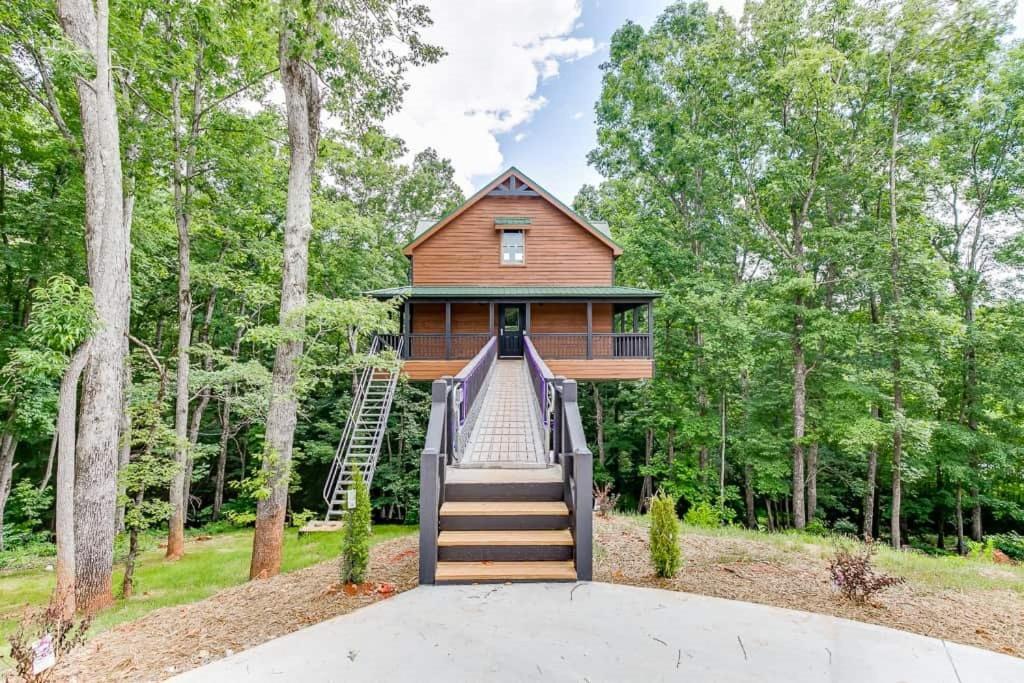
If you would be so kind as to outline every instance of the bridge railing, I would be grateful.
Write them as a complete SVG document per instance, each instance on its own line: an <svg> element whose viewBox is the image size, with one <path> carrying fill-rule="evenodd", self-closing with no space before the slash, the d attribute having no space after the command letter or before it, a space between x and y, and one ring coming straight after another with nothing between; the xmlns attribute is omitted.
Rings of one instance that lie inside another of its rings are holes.
<svg viewBox="0 0 1024 683"><path fill-rule="evenodd" d="M550 436L553 428L554 414L555 377L538 352L529 335L524 337L524 354L530 375L543 432L543 441L546 453L550 453L551 445Z"/></svg>

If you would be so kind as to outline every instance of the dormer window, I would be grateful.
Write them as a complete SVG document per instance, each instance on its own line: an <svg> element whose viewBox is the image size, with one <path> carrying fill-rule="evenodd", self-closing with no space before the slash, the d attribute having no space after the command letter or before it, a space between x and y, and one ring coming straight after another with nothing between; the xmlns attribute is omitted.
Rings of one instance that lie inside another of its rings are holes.
<svg viewBox="0 0 1024 683"><path fill-rule="evenodd" d="M501 265L525 265L525 231L521 230L503 230L501 234Z"/></svg>

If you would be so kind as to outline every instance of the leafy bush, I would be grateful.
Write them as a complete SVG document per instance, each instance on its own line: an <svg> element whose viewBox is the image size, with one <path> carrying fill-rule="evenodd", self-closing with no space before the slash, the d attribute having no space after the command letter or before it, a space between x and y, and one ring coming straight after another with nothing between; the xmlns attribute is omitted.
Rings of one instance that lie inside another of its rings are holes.
<svg viewBox="0 0 1024 683"><path fill-rule="evenodd" d="M660 491L657 495L652 498L650 512L651 520L649 538L651 560L658 576L668 578L674 576L678 571L681 565L681 553L679 545L680 524L675 507L675 500L670 496Z"/></svg>
<svg viewBox="0 0 1024 683"><path fill-rule="evenodd" d="M602 486L594 485L594 503L599 516L606 517L610 515L614 510L620 494L612 492L612 483L607 483Z"/></svg>
<svg viewBox="0 0 1024 683"><path fill-rule="evenodd" d="M291 526L297 528L302 528L311 520L316 517L316 513L305 508L302 512L292 512L291 517Z"/></svg>
<svg viewBox="0 0 1024 683"><path fill-rule="evenodd" d="M825 536L831 533L826 524L821 519L813 519L805 525L804 532L811 535L820 536Z"/></svg>
<svg viewBox="0 0 1024 683"><path fill-rule="evenodd" d="M11 520L15 522L17 527L26 531L33 531L43 526L43 515L50 510L53 502L53 488L48 486L42 492L27 478L18 481L11 490L9 503Z"/></svg>
<svg viewBox="0 0 1024 683"><path fill-rule="evenodd" d="M977 542L972 540L966 540L967 550L967 556L972 559L977 559L990 562L994 560L994 556L996 548L994 540L991 536L981 542Z"/></svg>
<svg viewBox="0 0 1024 683"><path fill-rule="evenodd" d="M47 608L26 613L15 632L9 635L10 655L19 680L35 683L51 680L55 671L54 666L36 674L34 670L36 651L33 644L42 639L48 639L58 662L68 653L84 642L91 622L91 617L74 615L68 619L63 616L60 601L55 599Z"/></svg>
<svg viewBox="0 0 1024 683"><path fill-rule="evenodd" d="M1001 551L1011 559L1020 562L1024 562L1024 536L1012 531L1006 533L990 535L988 538L994 545L997 549Z"/></svg>
<svg viewBox="0 0 1024 683"><path fill-rule="evenodd" d="M256 513L251 511L230 511L226 513L226 517L231 524L236 527L245 527L254 525L256 520Z"/></svg>
<svg viewBox="0 0 1024 683"><path fill-rule="evenodd" d="M875 571L872 565L872 560L876 547L872 544L859 544L859 549L850 550L839 546L829 564L829 569L833 586L844 598L858 604L868 603L875 594L891 586L905 582L905 578L889 576Z"/></svg>
<svg viewBox="0 0 1024 683"><path fill-rule="evenodd" d="M840 518L833 523L832 528L832 532L836 534L848 536L857 536L860 528L853 522L846 518Z"/></svg>
<svg viewBox="0 0 1024 683"><path fill-rule="evenodd" d="M722 524L723 516L721 509L705 501L702 501L691 507L685 514L683 520L685 524L698 527L713 528L718 527Z"/></svg>
<svg viewBox="0 0 1024 683"><path fill-rule="evenodd" d="M355 492L355 507L346 510L342 554L341 580L346 583L362 583L366 581L369 565L369 558L371 527L371 511L369 494L361 473L358 468L353 467L352 472L353 488Z"/></svg>

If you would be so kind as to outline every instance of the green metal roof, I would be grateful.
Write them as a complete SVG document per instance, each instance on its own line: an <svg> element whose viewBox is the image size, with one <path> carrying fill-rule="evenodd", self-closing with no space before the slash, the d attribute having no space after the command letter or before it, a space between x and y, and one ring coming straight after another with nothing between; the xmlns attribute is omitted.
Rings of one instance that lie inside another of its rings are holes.
<svg viewBox="0 0 1024 683"><path fill-rule="evenodd" d="M638 288L614 286L455 286L430 285L426 286L408 286L368 291L367 295L382 299L402 296L414 299L633 299L656 298L661 296L660 292Z"/></svg>

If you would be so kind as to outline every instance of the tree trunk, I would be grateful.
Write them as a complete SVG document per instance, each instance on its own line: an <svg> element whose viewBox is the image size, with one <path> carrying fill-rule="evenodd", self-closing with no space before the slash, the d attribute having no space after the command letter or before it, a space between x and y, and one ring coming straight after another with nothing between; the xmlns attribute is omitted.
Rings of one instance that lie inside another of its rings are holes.
<svg viewBox="0 0 1024 683"><path fill-rule="evenodd" d="M231 407L234 390L234 385L228 385L223 398L220 413L221 433L219 438L213 509L213 520L218 519L222 508L228 447L228 443L231 437ZM245 328L240 326L236 328L236 333L231 349L231 363L237 362L240 352L240 347ZM241 308L240 315L244 316L246 309L244 303ZM243 458L242 473L244 477L244 460Z"/></svg>
<svg viewBox="0 0 1024 683"><path fill-rule="evenodd" d="M818 441L815 441L810 444L807 454L807 490L806 515L808 522L815 518L817 503L817 479L818 467L819 445Z"/></svg>
<svg viewBox="0 0 1024 683"><path fill-rule="evenodd" d="M653 495L653 482L650 473L644 475L638 509L638 513L642 513L650 508L650 500ZM647 428L645 438L645 466L650 467L653 451L653 429Z"/></svg>
<svg viewBox="0 0 1024 683"><path fill-rule="evenodd" d="M18 440L12 433L4 433L0 441L0 551L4 550L3 524L5 508L11 491L14 466L14 457Z"/></svg>
<svg viewBox="0 0 1024 683"><path fill-rule="evenodd" d="M38 490L41 492L46 490L52 477L57 447L57 431L55 427L54 433L51 438L51 440L48 457L43 477L42 478Z"/></svg>
<svg viewBox="0 0 1024 683"><path fill-rule="evenodd" d="M132 440L132 418L130 408L130 394L132 382L131 356L129 352L125 359L123 387L125 394L122 409L119 441L118 470L119 474L129 463L131 458ZM124 531L125 505L119 502L117 506L116 530L119 534ZM118 501L122 500L126 490L119 476L118 487Z"/></svg>
<svg viewBox="0 0 1024 683"><path fill-rule="evenodd" d="M721 393L719 409L720 415L720 457L719 480L719 508L724 510L725 500L726 449L726 436L727 416L726 412L727 404L726 394L723 390Z"/></svg>
<svg viewBox="0 0 1024 683"><path fill-rule="evenodd" d="M963 500L963 490L962 486L958 484L956 494L956 509L955 511L957 540L956 545L957 553L962 556L966 554L966 547L964 529L964 520L962 498Z"/></svg>
<svg viewBox="0 0 1024 683"><path fill-rule="evenodd" d="M604 424L604 414L603 405L599 389L598 382L593 382L592 387L595 410L596 436L598 455L598 461L603 469L605 463Z"/></svg>
<svg viewBox="0 0 1024 683"><path fill-rule="evenodd" d="M317 74L308 61L296 54L292 41L306 39L293 36L292 19L283 12L279 49L281 79L285 96L290 152L281 301L279 317L281 326L289 333L287 340L280 343L276 351L269 408L266 422L264 459L262 465L271 493L258 503L250 573L250 579L277 575L280 569L293 439L296 422L297 400L294 392L298 361L303 351L302 335L305 325L303 310L307 299L308 249L311 232L311 189L318 149L321 104Z"/></svg>
<svg viewBox="0 0 1024 683"><path fill-rule="evenodd" d="M75 487L76 453L76 428L78 384L89 355L89 342L79 347L73 355L62 380L59 392L56 432L58 446L55 501L56 581L54 601L59 604L63 618L70 618L76 610L76 600Z"/></svg>
<svg viewBox="0 0 1024 683"><path fill-rule="evenodd" d="M866 486L863 509L863 520L862 536L866 542L870 542L874 537L875 516L877 489L878 444L872 444L868 454ZM870 313L872 326L877 326L879 322L879 315L877 302L873 291L870 297ZM879 421L879 409L877 405L872 405L870 409L872 420Z"/></svg>
<svg viewBox="0 0 1024 683"><path fill-rule="evenodd" d="M794 527L802 530L805 526L805 514L804 505L805 487L804 454L803 441L805 434L806 398L806 364L800 330L803 326L803 315L796 316L793 350L794 377L793 384L793 435L792 458L792 488L793 510L792 519ZM798 308L802 306L802 294L796 304Z"/></svg>
<svg viewBox="0 0 1024 683"><path fill-rule="evenodd" d="M57 13L61 26L72 43L92 62L92 80L80 75L76 80L82 130L85 185L85 225L88 271L98 325L84 374L76 458L74 524L77 607L89 613L112 602L111 581L115 530L117 446L123 390L121 381L130 313L130 248L129 227L124 220L120 142L115 92L111 75L108 39L108 0L57 0Z"/></svg>
<svg viewBox="0 0 1024 683"><path fill-rule="evenodd" d="M770 497L765 499L767 522L768 520L768 527L770 532L774 532L777 528L774 517L773 510L772 501Z"/></svg>
<svg viewBox="0 0 1024 683"><path fill-rule="evenodd" d="M746 524L748 529L757 529L757 522L754 493L753 478L753 468L749 463L744 466L744 486L746 514Z"/></svg>
<svg viewBox="0 0 1024 683"><path fill-rule="evenodd" d="M134 584L134 573L139 547L138 539L139 531L134 525L129 533L129 549L126 560L121 592L123 598L127 599L133 594ZM144 501L144 487L141 486L135 496L135 505L136 509L141 509Z"/></svg>
<svg viewBox="0 0 1024 683"><path fill-rule="evenodd" d="M890 238L890 268L892 283L893 344L891 366L893 388L892 486L891 519L890 529L892 546L898 550L902 547L900 517L901 513L903 396L901 365L901 342L900 338L901 320L901 272L900 249L898 235L898 217L896 203L896 157L898 146L899 120L899 109L894 107L892 114L892 132L889 168Z"/></svg>
<svg viewBox="0 0 1024 683"><path fill-rule="evenodd" d="M190 421L188 435L188 453L185 466L185 474L183 484L183 500L185 508L185 521L187 522L188 512L191 496L190 492L194 462L194 454L198 441L200 429L203 417L211 399L211 389L210 385L205 385L201 390ZM217 295L217 288L213 288L206 304L202 331L200 335L200 343L208 344ZM213 355L207 352L203 361L204 370L209 373L213 368Z"/></svg>

